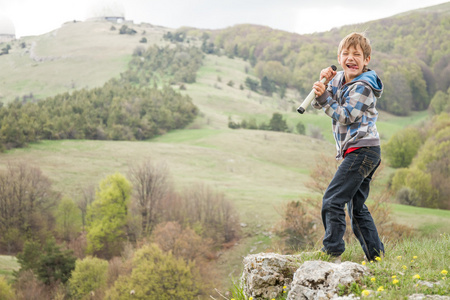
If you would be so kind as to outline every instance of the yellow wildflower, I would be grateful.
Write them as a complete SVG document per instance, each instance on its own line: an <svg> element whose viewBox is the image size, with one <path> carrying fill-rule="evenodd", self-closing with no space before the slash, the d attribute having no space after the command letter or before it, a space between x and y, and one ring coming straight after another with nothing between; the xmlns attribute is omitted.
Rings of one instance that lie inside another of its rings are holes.
<svg viewBox="0 0 450 300"><path fill-rule="evenodd" d="M376 280L375 276L374 278L373 276L371 279L372 282L375 282Z"/></svg>
<svg viewBox="0 0 450 300"><path fill-rule="evenodd" d="M366 265L366 262L364 261L363 260L361 264L364 266Z"/></svg>
<svg viewBox="0 0 450 300"><path fill-rule="evenodd" d="M363 290L361 293L362 296L365 297L369 296L370 295L370 291L368 290Z"/></svg>
<svg viewBox="0 0 450 300"><path fill-rule="evenodd" d="M441 271L441 274L446 275L448 274L448 271L444 269L444 270Z"/></svg>
<svg viewBox="0 0 450 300"><path fill-rule="evenodd" d="M379 286L381 287L378 287L377 291L380 292L384 291L384 290L383 286Z"/></svg>
<svg viewBox="0 0 450 300"><path fill-rule="evenodd" d="M395 279L397 276L395 275L394 274L391 278Z"/></svg>
<svg viewBox="0 0 450 300"><path fill-rule="evenodd" d="M414 260L411 260L411 263L414 263Z"/></svg>
<svg viewBox="0 0 450 300"><path fill-rule="evenodd" d="M418 274L416 274L411 278L416 279L420 279L420 275Z"/></svg>
<svg viewBox="0 0 450 300"><path fill-rule="evenodd" d="M397 256L397 259L400 260L402 259L402 256Z"/></svg>
<svg viewBox="0 0 450 300"><path fill-rule="evenodd" d="M394 284L396 284L400 281L396 279L395 279L391 282Z"/></svg>
<svg viewBox="0 0 450 300"><path fill-rule="evenodd" d="M288 286L283 286L283 289L286 289L287 287Z"/></svg>
<svg viewBox="0 0 450 300"><path fill-rule="evenodd" d="M249 297L249 300L253 300L253 297Z"/></svg>
<svg viewBox="0 0 450 300"><path fill-rule="evenodd" d="M371 260L370 263L373 263L373 260Z"/></svg>
<svg viewBox="0 0 450 300"><path fill-rule="evenodd" d="M407 268L407 266L403 265L402 267L405 271Z"/></svg>
<svg viewBox="0 0 450 300"><path fill-rule="evenodd" d="M377 256L378 257L375 257L376 262L377 261L381 261L382 259L381 258Z"/></svg>
<svg viewBox="0 0 450 300"><path fill-rule="evenodd" d="M413 259L417 259L418 257L417 256L413 256Z"/></svg>

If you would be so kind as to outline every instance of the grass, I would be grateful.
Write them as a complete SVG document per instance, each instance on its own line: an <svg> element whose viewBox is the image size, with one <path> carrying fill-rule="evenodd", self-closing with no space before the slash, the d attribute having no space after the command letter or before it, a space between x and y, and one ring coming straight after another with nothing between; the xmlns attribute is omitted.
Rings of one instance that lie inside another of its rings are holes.
<svg viewBox="0 0 450 300"><path fill-rule="evenodd" d="M0 276L5 276L7 280L12 280L13 276L13 272L18 270L20 266L17 261L17 259L13 256L4 255L0 255Z"/></svg>
<svg viewBox="0 0 450 300"><path fill-rule="evenodd" d="M413 227L417 229L420 234L429 236L432 235L437 236L440 234L445 233L450 234L450 210L444 210L416 207L406 205L396 204L391 204L393 220L399 223L409 225L413 225ZM412 222L410 221L415 220Z"/></svg>
<svg viewBox="0 0 450 300"><path fill-rule="evenodd" d="M10 43L12 48L9 54L0 56L0 82L2 82L2 89L0 93L0 100L6 104L18 97L32 93L36 98L41 99L61 93L83 88L91 88L100 86L113 77L117 77L121 72L125 71L134 49L140 46L148 47L149 44L160 43L161 38L164 33L164 29L150 28L143 25L133 25L139 34L135 36L125 35L119 35L118 30L114 31L110 30L112 24L108 22L101 22L88 21L76 23L68 22L60 28L42 36L25 37ZM148 39L148 44L144 45L138 42L144 36ZM25 48L21 47L22 42L26 44ZM33 60L32 53L38 60Z"/></svg>
<svg viewBox="0 0 450 300"><path fill-rule="evenodd" d="M347 286L340 286L337 292L340 296L352 294L363 298L394 299L405 299L410 295L414 294L437 295L447 295L450 290L450 243L450 234L441 234L438 239L422 238L416 238L395 242L385 242L385 256L378 261L372 262L364 261L362 249L357 242L351 243L342 256L342 261L350 261L365 265L369 273L359 282L355 282ZM245 295L236 279L233 283L233 300L249 300L250 298ZM317 259L329 261L330 257L326 255L311 254L313 255L304 255L303 261ZM286 287L287 293L276 298L277 300L286 299L290 287Z"/></svg>

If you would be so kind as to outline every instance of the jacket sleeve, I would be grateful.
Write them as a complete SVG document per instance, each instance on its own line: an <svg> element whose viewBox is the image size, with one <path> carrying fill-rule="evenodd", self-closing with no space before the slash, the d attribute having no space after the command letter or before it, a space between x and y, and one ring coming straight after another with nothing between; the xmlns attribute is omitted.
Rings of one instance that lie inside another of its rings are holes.
<svg viewBox="0 0 450 300"><path fill-rule="evenodd" d="M321 106L326 114L336 121L342 124L348 125L359 121L363 115L369 108L374 106L374 102L375 97L371 88L367 84L361 83L356 83L350 86L343 96L342 105L339 105L335 95L333 98L327 90L322 96L316 98L317 104Z"/></svg>
<svg viewBox="0 0 450 300"><path fill-rule="evenodd" d="M311 101L313 102L311 104L313 108L317 109L321 109L324 107L319 103L323 103L330 95L331 98L332 92L332 88L330 84L329 82L324 92L320 97L316 97L315 101Z"/></svg>

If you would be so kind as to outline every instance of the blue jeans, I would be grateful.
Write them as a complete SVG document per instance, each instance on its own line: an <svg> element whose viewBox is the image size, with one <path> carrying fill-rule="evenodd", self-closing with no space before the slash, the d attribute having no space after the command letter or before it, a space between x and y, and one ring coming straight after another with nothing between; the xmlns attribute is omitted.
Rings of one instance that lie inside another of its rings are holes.
<svg viewBox="0 0 450 300"><path fill-rule="evenodd" d="M322 211L322 218L325 229L325 234L323 242L323 251L331 255L336 256L341 255L345 250L345 244L343 238L346 229L345 210L345 203L347 206L353 231L360 243L367 258L372 261L376 256L384 255L384 246L380 239L372 217L365 203L369 194L371 180L373 175L380 163L380 147L366 147L358 149L346 155L333 178L326 191L323 198Z"/></svg>

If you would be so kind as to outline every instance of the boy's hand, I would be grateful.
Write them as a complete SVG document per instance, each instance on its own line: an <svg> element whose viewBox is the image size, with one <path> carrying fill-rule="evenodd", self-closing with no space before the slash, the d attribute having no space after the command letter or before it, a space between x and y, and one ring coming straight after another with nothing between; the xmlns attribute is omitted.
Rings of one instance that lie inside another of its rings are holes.
<svg viewBox="0 0 450 300"><path fill-rule="evenodd" d="M325 91L325 84L319 81L318 81L314 83L313 88L314 91L316 95L316 97L320 97Z"/></svg>
<svg viewBox="0 0 450 300"><path fill-rule="evenodd" d="M332 69L332 67L328 67L328 68L322 70L320 74L320 80L322 80L322 78L326 78L325 85L335 76L337 72Z"/></svg>
<svg viewBox="0 0 450 300"><path fill-rule="evenodd" d="M331 79L336 75L336 71L335 71L330 67L327 68L322 70L320 74L320 79L326 78L325 84L320 81L315 82L313 86L314 92L315 90L316 97L319 97L325 92L326 86Z"/></svg>

